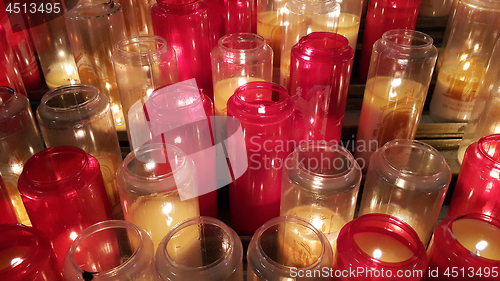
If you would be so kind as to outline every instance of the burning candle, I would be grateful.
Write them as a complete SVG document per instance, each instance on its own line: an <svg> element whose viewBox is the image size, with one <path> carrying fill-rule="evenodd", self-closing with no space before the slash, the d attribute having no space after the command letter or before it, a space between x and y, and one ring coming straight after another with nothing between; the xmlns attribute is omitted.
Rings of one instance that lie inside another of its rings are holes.
<svg viewBox="0 0 500 281"><path fill-rule="evenodd" d="M414 253L405 243L396 237L390 235L373 232L363 232L361 233L357 233L353 235L354 242L359 246L362 251L376 260L379 260L385 262L394 263L403 262L413 257Z"/></svg>
<svg viewBox="0 0 500 281"><path fill-rule="evenodd" d="M455 237L459 243L472 253L479 257L482 257L493 260L500 261L500 228L487 222L473 219L464 218L455 221L452 225L452 230Z"/></svg>
<svg viewBox="0 0 500 281"><path fill-rule="evenodd" d="M79 76L76 70L76 66L72 63L67 63L65 64L58 64L49 66L45 78L46 83L49 89L53 89L64 85L73 84L79 84L80 82Z"/></svg>

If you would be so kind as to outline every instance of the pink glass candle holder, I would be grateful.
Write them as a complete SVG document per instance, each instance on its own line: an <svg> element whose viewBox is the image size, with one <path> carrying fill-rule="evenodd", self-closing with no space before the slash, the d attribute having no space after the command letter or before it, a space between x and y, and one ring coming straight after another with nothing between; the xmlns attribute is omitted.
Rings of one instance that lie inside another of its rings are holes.
<svg viewBox="0 0 500 281"><path fill-rule="evenodd" d="M133 224L122 220L109 220L92 225L80 233L71 246L65 259L62 272L65 280L72 281L77 280L112 281L129 280L156 281L158 276L154 266L154 247L151 238L147 232Z"/></svg>
<svg viewBox="0 0 500 281"><path fill-rule="evenodd" d="M225 10L224 19L225 33L226 35L234 33L256 33L256 24L253 20L255 11L255 0L224 0L224 6Z"/></svg>
<svg viewBox="0 0 500 281"><path fill-rule="evenodd" d="M197 217L182 222L176 225L163 239L156 252L156 268L163 281L171 281L197 280L210 281L217 281L221 280L234 281L243 281L243 266L242 262L243 254L243 249L241 241L236 232L220 221L216 219L208 217Z"/></svg>
<svg viewBox="0 0 500 281"><path fill-rule="evenodd" d="M329 278L317 275L313 277L298 276L299 270L303 273L309 272L322 271L325 267L330 269L333 261L333 255L331 247L325 236L310 223L300 218L284 216L286 217L278 217L268 221L257 230L250 241L247 252L247 279L255 281L271 281L290 280L304 281L309 280L311 281L332 280Z"/></svg>
<svg viewBox="0 0 500 281"><path fill-rule="evenodd" d="M157 4L153 6L151 10L155 35L163 37L169 45L173 47L177 56L179 81L187 80L192 78L196 78L196 83L203 93L213 100L213 96L212 75L210 65L210 52L217 42L213 41L214 37L210 35L211 33L207 11L209 6L205 1L195 0L158 0Z"/></svg>
<svg viewBox="0 0 500 281"><path fill-rule="evenodd" d="M500 266L500 221L487 215L474 213L470 214L450 220L442 221L436 228L434 232L433 239L427 251L429 257L428 270L425 276L422 280L452 280L456 281L477 280L498 280L499 276L498 269Z"/></svg>
<svg viewBox="0 0 500 281"><path fill-rule="evenodd" d="M298 43L293 47L291 52L290 83L289 88L290 94L294 100L296 109L294 131L294 139L297 143L301 141L322 140L336 142L340 140L348 90L354 54L353 49L348 45L348 41L344 36L326 32L314 32L300 39Z"/></svg>
<svg viewBox="0 0 500 281"><path fill-rule="evenodd" d="M16 93L21 94L27 97L27 94L23 82L22 77L11 47L8 41L6 33L4 28L0 24L0 86L10 87L14 89Z"/></svg>
<svg viewBox="0 0 500 281"><path fill-rule="evenodd" d="M0 226L0 279L7 281L62 281L62 279L52 247L46 236L39 229L18 224L4 224Z"/></svg>
<svg viewBox="0 0 500 281"><path fill-rule="evenodd" d="M229 148L230 151L246 149L248 160L248 168L244 174L229 185L231 226L240 234L251 234L266 221L279 215L281 191L282 163L286 156L294 149L290 143L292 135L294 107L293 101L283 87L270 82L250 82L238 88L228 102L228 116L232 116L240 121L244 136L246 148Z"/></svg>
<svg viewBox="0 0 500 281"><path fill-rule="evenodd" d="M55 254L61 267L65 256L72 243L82 230L98 222L111 219L111 213L98 161L80 148L69 146L56 146L41 151L30 158L27 162L19 179L18 186L25 206L33 226L43 231L47 236L53 245Z"/></svg>
<svg viewBox="0 0 500 281"><path fill-rule="evenodd" d="M371 61L373 45L377 40L381 38L384 33L390 30L397 29L401 29L414 30L416 23L420 4L420 0L397 0L393 1L385 0L369 0L368 3L368 8L366 16L365 28L363 38L361 55L358 75L360 82L366 82Z"/></svg>
<svg viewBox="0 0 500 281"><path fill-rule="evenodd" d="M18 223L14 208L13 207L2 179L0 175L0 224L14 224Z"/></svg>
<svg viewBox="0 0 500 281"><path fill-rule="evenodd" d="M44 148L43 142L40 134L35 122L29 101L25 95L17 94L13 89L5 87L0 87L0 172L17 215L19 222L30 226L30 222L18 190L18 179L22 172L25 162L34 154Z"/></svg>
<svg viewBox="0 0 500 281"><path fill-rule="evenodd" d="M447 214L447 219L455 218L470 213L482 213L500 219L500 134L483 136L478 142L473 143L467 148L450 204Z"/></svg>
<svg viewBox="0 0 500 281"><path fill-rule="evenodd" d="M427 256L425 248L415 231L407 224L394 217L383 214L370 214L361 216L345 225L340 232L337 241L337 247L335 253L335 261L333 264L333 270L337 272L343 272L351 270L358 270L356 275L337 279L338 280L360 281L383 280L389 280L393 281L404 280L416 281L421 280L427 268ZM407 272L413 273L409 275L401 275ZM385 275L381 275L383 271Z"/></svg>

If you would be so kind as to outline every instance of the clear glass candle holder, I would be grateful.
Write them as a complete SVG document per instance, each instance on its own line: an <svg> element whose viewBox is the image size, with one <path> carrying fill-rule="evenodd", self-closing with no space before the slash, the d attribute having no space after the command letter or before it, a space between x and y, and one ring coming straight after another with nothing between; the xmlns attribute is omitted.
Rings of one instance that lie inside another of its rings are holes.
<svg viewBox="0 0 500 281"><path fill-rule="evenodd" d="M72 244L65 258L62 272L65 280L71 281L75 280L116 281L126 280L137 281L158 281L158 276L154 264L154 248L152 240L147 232L133 224L126 221L118 220L109 220L92 225L81 232Z"/></svg>
<svg viewBox="0 0 500 281"><path fill-rule="evenodd" d="M365 89L362 108L357 133L355 155L365 172L373 153L387 142L396 139L414 139L421 116L438 53L431 37L424 33L411 30L389 30L373 46L373 54L371 58L370 69Z"/></svg>
<svg viewBox="0 0 500 281"><path fill-rule="evenodd" d="M452 219L470 213L482 213L496 218L500 217L500 139L499 133L482 137L480 140L472 144L467 148L457 181L454 189L452 198L447 213L447 218Z"/></svg>
<svg viewBox="0 0 500 281"><path fill-rule="evenodd" d="M328 142L339 142L341 135L354 54L354 50L349 46L346 38L337 34L326 32L314 32L301 38L291 51L291 62L289 92L294 100L296 108L294 131L294 140L298 143L302 141L319 140L324 140Z"/></svg>
<svg viewBox="0 0 500 281"><path fill-rule="evenodd" d="M435 122L467 122L470 118L479 87L484 78L487 63L491 55L500 31L500 2L488 0L459 0L450 18L446 29L443 47L444 52L439 61L439 68L435 87L433 92L429 110L430 116Z"/></svg>
<svg viewBox="0 0 500 281"><path fill-rule="evenodd" d="M9 87L15 90L15 92L22 95L27 96L26 90L24 86L23 80L12 49L9 42L8 43L7 35L4 28L0 24L0 86Z"/></svg>
<svg viewBox="0 0 500 281"><path fill-rule="evenodd" d="M338 233L345 224L353 219L362 175L360 168L350 152L337 144L322 142L310 142L301 144L284 161L285 165L283 171L282 190L280 210L280 216L294 216L303 218L308 221L325 235L334 247Z"/></svg>
<svg viewBox="0 0 500 281"><path fill-rule="evenodd" d="M64 258L72 243L82 230L98 222L111 219L111 212L98 161L92 156L79 148L71 146L56 146L40 151L28 160L19 179L18 186L25 206L33 226L43 231L51 242L60 266L62 266Z"/></svg>
<svg viewBox="0 0 500 281"><path fill-rule="evenodd" d="M369 70L373 60L372 50L376 41L383 37L384 33L391 30L398 29L414 30L416 25L420 3L420 0L396 0L392 1L382 0L365 1L368 2L368 7L366 15L365 27L363 35L362 47L359 67L358 72L358 77L361 83L367 82Z"/></svg>
<svg viewBox="0 0 500 281"><path fill-rule="evenodd" d="M143 35L141 36L135 36L121 40L112 55L112 59L116 80L128 133L130 139L129 119L134 117L129 116L129 111L132 106L137 103L145 103L154 90L163 86L178 82L178 77L177 62L175 52L162 37L151 35Z"/></svg>
<svg viewBox="0 0 500 281"><path fill-rule="evenodd" d="M23 204L18 189L18 179L22 172L25 163L32 155L44 148L43 140L40 134L33 115L29 101L26 96L15 92L12 88L4 87L0 87L0 173L6 186L8 193L16 212L19 222L30 226L30 221Z"/></svg>
<svg viewBox="0 0 500 281"><path fill-rule="evenodd" d="M156 252L156 268L163 281L171 281L195 280L206 281L217 281L221 280L232 281L243 281L243 266L242 262L243 254L243 249L241 241L236 232L220 221L216 219L208 217L197 217L182 222L176 225L163 239Z"/></svg>
<svg viewBox="0 0 500 281"><path fill-rule="evenodd" d="M108 98L92 86L79 84L58 87L50 91L43 96L36 113L39 126L47 147L66 145L78 147L93 156L98 160L112 212L114 218L119 219L123 217L115 179L115 175L122 162L121 152Z"/></svg>
<svg viewBox="0 0 500 281"><path fill-rule="evenodd" d="M394 140L387 143L373 155L366 177L360 207L359 215L371 213L381 213L391 215L409 224L418 234L424 245L428 244L442 206L451 178L451 171L443 156L431 146L421 142L408 140Z"/></svg>
<svg viewBox="0 0 500 281"><path fill-rule="evenodd" d="M316 1L300 0L288 0L283 10L283 26L281 44L280 84L282 86L288 89L290 81L290 73L291 51L293 46L298 42L301 37L313 32L330 32L337 33L339 22L340 8L339 4L333 0L320 0Z"/></svg>
<svg viewBox="0 0 500 281"><path fill-rule="evenodd" d="M480 87L474 107L471 114L471 117L465 129L458 151L458 159L460 164L462 164L466 149L473 143L478 141L482 137L487 135L500 133L500 69L498 66L500 63L500 39L498 39L490 59L484 78Z"/></svg>
<svg viewBox="0 0 500 281"><path fill-rule="evenodd" d="M240 122L245 142L245 147L232 147L229 142L228 151L246 150L248 167L244 173L229 185L231 226L240 234L251 234L265 222L279 215L283 161L293 149L293 145L291 141L293 124L294 108L294 103L284 88L271 82L250 82L238 88L228 102L228 115L235 118Z"/></svg>
<svg viewBox="0 0 500 281"><path fill-rule="evenodd" d="M147 231L152 239L156 250L162 239L177 223L190 218L199 216L199 207L197 197L182 201L179 192L186 192L197 187L196 178L196 169L194 163L178 148L168 144L157 143L142 146L129 153L117 173L117 182L125 218L125 220L134 224Z"/></svg>
<svg viewBox="0 0 500 281"><path fill-rule="evenodd" d="M62 281L61 274L51 245L44 233L36 228L26 226L18 224L0 224L0 279L11 281Z"/></svg>
<svg viewBox="0 0 500 281"><path fill-rule="evenodd" d="M14 224L18 223L18 218L17 220L16 214L10 199L6 188L2 179L0 175L0 214L2 214L0 217L0 224Z"/></svg>
<svg viewBox="0 0 500 281"><path fill-rule="evenodd" d="M223 116L227 115L227 101L234 93L238 87L248 82L257 81L265 81L272 82L272 63L273 53L270 47L261 36L249 33L237 33L227 35L221 38L217 47L213 49L211 53L214 90L214 103L216 111L216 115Z"/></svg>
<svg viewBox="0 0 500 281"><path fill-rule="evenodd" d="M323 267L331 268L333 260L333 254L330 244L324 235L310 223L300 218L294 217L277 217L267 222L258 229L253 236L249 244L247 252L247 279L254 281L268 281L293 280L302 281L309 280L313 281L320 280L324 280L328 279L324 277L297 277L299 270L312 272L317 271L321 271Z"/></svg>
<svg viewBox="0 0 500 281"><path fill-rule="evenodd" d="M279 73L281 54L281 43L283 24L283 9L286 2L285 0L257 0L256 8L257 14L257 34L263 37L266 42L273 50L273 68L274 76Z"/></svg>
<svg viewBox="0 0 500 281"><path fill-rule="evenodd" d="M498 280L498 276L497 269L500 265L500 242L498 238L500 235L500 220L483 214L472 213L455 219L442 221L436 228L432 241L427 251L429 258L428 271L422 280L449 280L462 281L474 279L475 280Z"/></svg>
<svg viewBox="0 0 500 281"><path fill-rule="evenodd" d="M357 274L341 280L357 281L380 280L405 280L416 281L421 280L427 268L427 256L425 248L417 234L409 225L394 217L383 214L370 214L360 216L346 225L342 229L339 234L333 267L334 272L341 272L357 270ZM382 277L381 271L385 273ZM402 277L401 274L407 274Z"/></svg>
<svg viewBox="0 0 500 281"><path fill-rule="evenodd" d="M363 1L355 0L344 0L340 2L340 8L339 23L337 33L347 38L350 47L354 50L356 50L356 47L360 25L363 7L364 2L365 4L369 0L361 0Z"/></svg>
<svg viewBox="0 0 500 281"><path fill-rule="evenodd" d="M81 82L84 84L93 85L108 97L115 123L117 130L125 130L125 123L114 71L111 59L112 54L120 40L132 36L126 28L126 20L121 5L112 1L106 0L85 0L79 1L76 6L68 11L65 15L70 42Z"/></svg>

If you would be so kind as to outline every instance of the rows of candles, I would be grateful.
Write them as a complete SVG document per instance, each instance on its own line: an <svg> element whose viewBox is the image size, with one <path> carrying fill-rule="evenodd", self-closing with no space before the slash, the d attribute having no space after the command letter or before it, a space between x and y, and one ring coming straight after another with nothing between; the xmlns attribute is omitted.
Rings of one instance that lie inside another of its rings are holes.
<svg viewBox="0 0 500 281"><path fill-rule="evenodd" d="M457 281L471 276L491 281L498 279L499 220L500 135L496 135L495 96L500 88L498 76L500 7L495 1L457 0L447 30L446 46L440 58L438 80L431 104L431 117L438 121L462 122L470 119L460 152L461 170L446 219L435 227L452 175L441 153L414 138L438 55L431 36L414 30L421 1L369 1L358 80L367 81L354 155L339 144L363 4L359 1L197 1L160 0L155 4L138 1L123 2L83 0L63 16L20 32L13 32L6 15L1 15L2 76L0 91L0 224L0 277L15 280L243 280L242 245L238 235L254 235L247 250L248 280L300 280L296 270L324 272L323 267L335 270L326 279L351 280L375 280L366 272L357 277L339 277L335 274L363 268L372 272L405 270L421 272L406 278L413 280L430 279L436 269L440 280L446 279L446 268L457 267L465 269L447 276ZM16 62L17 43L36 50L49 92L43 95L34 117L25 91L40 82L31 66ZM230 227L218 220L217 188L229 183ZM116 130L126 130L132 152L122 159ZM357 217L355 212L362 175L366 174ZM472 111L476 91L480 96ZM443 1L443 7L451 7L451 1ZM430 15L443 15L435 9Z"/></svg>

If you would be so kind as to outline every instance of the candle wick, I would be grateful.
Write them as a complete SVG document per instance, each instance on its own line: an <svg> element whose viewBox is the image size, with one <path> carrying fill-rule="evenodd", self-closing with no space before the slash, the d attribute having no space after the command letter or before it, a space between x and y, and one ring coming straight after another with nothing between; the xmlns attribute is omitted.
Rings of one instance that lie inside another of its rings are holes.
<svg viewBox="0 0 500 281"><path fill-rule="evenodd" d="M84 281L89 281L93 280L94 276L93 277L93 273L85 271L82 273L82 277Z"/></svg>
<svg viewBox="0 0 500 281"><path fill-rule="evenodd" d="M480 251L478 250L476 250L475 253L476 256L480 256Z"/></svg>

